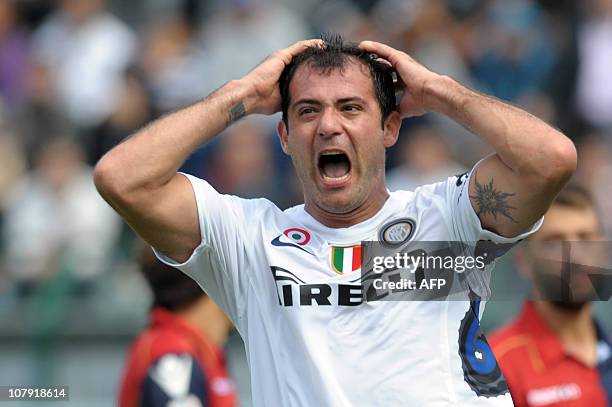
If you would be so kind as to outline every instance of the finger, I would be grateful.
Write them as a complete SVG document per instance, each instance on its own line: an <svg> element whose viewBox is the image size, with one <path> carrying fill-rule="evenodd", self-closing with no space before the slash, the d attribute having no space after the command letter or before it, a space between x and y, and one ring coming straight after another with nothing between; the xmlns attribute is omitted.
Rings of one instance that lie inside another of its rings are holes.
<svg viewBox="0 0 612 407"><path fill-rule="evenodd" d="M310 47L320 47L323 45L323 41L319 39L312 39L308 40L304 40L297 42L286 48L276 51L270 55L271 59L276 57L282 59L284 64L289 64L293 58L304 51Z"/></svg>
<svg viewBox="0 0 612 407"><path fill-rule="evenodd" d="M388 61L393 65L397 64L398 60L403 53L387 45L378 42L370 41L362 41L359 45L359 47L368 52L375 53L380 57Z"/></svg>
<svg viewBox="0 0 612 407"><path fill-rule="evenodd" d="M305 50L310 47L319 47L323 45L323 41L320 39L311 39L309 40L304 40L297 42L286 48L282 50L286 52L292 57L297 55Z"/></svg>

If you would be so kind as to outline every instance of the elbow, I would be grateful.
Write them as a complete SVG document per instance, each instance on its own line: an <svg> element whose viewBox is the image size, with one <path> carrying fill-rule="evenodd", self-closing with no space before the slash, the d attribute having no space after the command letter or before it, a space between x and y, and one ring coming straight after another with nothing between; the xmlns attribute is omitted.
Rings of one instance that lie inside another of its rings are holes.
<svg viewBox="0 0 612 407"><path fill-rule="evenodd" d="M558 140L547 147L548 151L543 180L544 179L546 183L563 185L569 180L576 170L577 164L577 152L574 143L568 138L562 135Z"/></svg>
<svg viewBox="0 0 612 407"><path fill-rule="evenodd" d="M95 186L101 196L112 205L118 203L125 201L127 195L125 192L126 188L122 179L120 166L114 162L113 158L107 154L95 165L93 178Z"/></svg>
<svg viewBox="0 0 612 407"><path fill-rule="evenodd" d="M564 136L555 149L556 174L557 178L561 179L564 183L573 175L577 167L577 151L573 142L568 138Z"/></svg>
<svg viewBox="0 0 612 407"><path fill-rule="evenodd" d="M124 156L115 155L111 151L101 158L94 168L93 180L96 188L101 196L116 210L120 213L141 207L151 200L151 193L155 189L140 176L135 175L136 170L127 163Z"/></svg>
<svg viewBox="0 0 612 407"><path fill-rule="evenodd" d="M113 167L109 162L110 160L105 155L95 166L94 171L93 178L95 186L101 196L108 200L114 187L115 181L114 182L115 177Z"/></svg>

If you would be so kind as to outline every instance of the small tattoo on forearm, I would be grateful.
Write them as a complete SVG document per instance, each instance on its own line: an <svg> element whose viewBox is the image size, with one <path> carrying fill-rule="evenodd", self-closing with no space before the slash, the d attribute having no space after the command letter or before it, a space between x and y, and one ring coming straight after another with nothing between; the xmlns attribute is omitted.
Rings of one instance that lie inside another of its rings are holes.
<svg viewBox="0 0 612 407"><path fill-rule="evenodd" d="M233 123L239 120L243 117L246 116L246 110L243 101L241 101L235 105L230 109L229 116L228 125Z"/></svg>
<svg viewBox="0 0 612 407"><path fill-rule="evenodd" d="M508 204L508 197L514 196L516 194L496 190L493 184L493 179L492 177L488 184L480 184L477 179L477 174L475 174L475 195L470 195L470 197L476 205L478 209L477 212L478 216L485 215L490 215L497 220L497 216L498 214L518 223L510 214L510 211L516 209Z"/></svg>

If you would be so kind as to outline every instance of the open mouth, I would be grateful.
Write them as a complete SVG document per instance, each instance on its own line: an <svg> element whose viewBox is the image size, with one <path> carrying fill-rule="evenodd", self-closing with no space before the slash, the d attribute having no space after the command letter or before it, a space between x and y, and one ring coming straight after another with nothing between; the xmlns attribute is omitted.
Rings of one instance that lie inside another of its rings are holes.
<svg viewBox="0 0 612 407"><path fill-rule="evenodd" d="M351 163L347 154L340 151L326 151L328 152L323 152L319 155L318 166L321 176L325 181L334 182L340 182L349 178L351 169Z"/></svg>

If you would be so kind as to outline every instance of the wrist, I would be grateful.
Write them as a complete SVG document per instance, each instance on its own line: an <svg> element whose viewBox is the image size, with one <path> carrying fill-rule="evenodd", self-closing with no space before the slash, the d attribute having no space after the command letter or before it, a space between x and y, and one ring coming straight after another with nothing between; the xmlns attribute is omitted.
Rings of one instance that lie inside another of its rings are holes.
<svg viewBox="0 0 612 407"><path fill-rule="evenodd" d="M228 81L223 90L226 91L226 102L229 109L241 102L244 106L247 114L253 113L253 107L255 103L254 91L252 86L247 82L241 79Z"/></svg>
<svg viewBox="0 0 612 407"><path fill-rule="evenodd" d="M465 88L449 76L441 75L437 75L436 77L426 82L423 87L423 100L425 105L429 111L440 113L447 115L451 111L456 109L456 105L460 102L460 96Z"/></svg>
<svg viewBox="0 0 612 407"><path fill-rule="evenodd" d="M238 103L242 102L245 107L246 114L254 113L256 110L257 99L255 89L253 85L243 79L229 81L226 86L231 96L230 104L230 108Z"/></svg>

